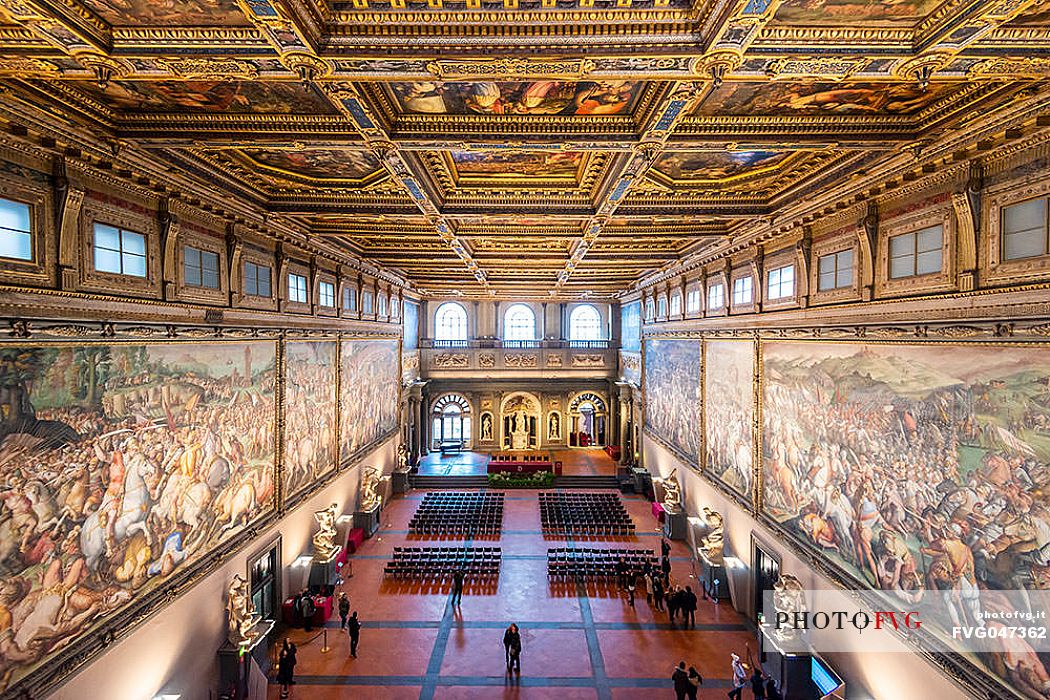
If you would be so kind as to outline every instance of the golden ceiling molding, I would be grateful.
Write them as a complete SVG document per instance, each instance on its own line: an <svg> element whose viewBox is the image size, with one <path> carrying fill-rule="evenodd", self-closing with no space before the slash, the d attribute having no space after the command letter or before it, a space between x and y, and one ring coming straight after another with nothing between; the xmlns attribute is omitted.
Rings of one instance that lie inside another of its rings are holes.
<svg viewBox="0 0 1050 700"><path fill-rule="evenodd" d="M974 64L967 72L967 77L973 79L987 78L1038 79L1050 77L1050 57L1018 56L1016 57L997 57L984 60Z"/></svg>
<svg viewBox="0 0 1050 700"><path fill-rule="evenodd" d="M769 78L775 80L790 78L823 79L837 81L843 80L850 77L870 63L871 59L864 57L799 56L774 59L767 64L764 71Z"/></svg>
<svg viewBox="0 0 1050 700"><path fill-rule="evenodd" d="M45 78L54 77L61 69L53 62L41 59L28 57L1 57L0 62L0 76L6 77L29 78Z"/></svg>
<svg viewBox="0 0 1050 700"><path fill-rule="evenodd" d="M587 59L569 59L554 61L523 58L503 58L487 60L436 60L427 63L426 69L441 80L515 79L580 80L587 76L594 69L594 61Z"/></svg>
<svg viewBox="0 0 1050 700"><path fill-rule="evenodd" d="M188 58L160 59L157 61L170 71L172 75L180 79L194 81L221 80L255 80L259 78L258 69L254 63L247 61L229 58L208 58L190 57Z"/></svg>

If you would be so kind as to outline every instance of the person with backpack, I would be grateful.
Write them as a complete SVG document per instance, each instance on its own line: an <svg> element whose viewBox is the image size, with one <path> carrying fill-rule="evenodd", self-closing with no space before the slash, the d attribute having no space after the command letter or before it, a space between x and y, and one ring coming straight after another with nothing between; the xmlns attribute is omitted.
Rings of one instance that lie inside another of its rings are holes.
<svg viewBox="0 0 1050 700"><path fill-rule="evenodd" d="M520 659L522 648L521 636L518 626L512 623L505 632L503 642L505 647L508 673L515 669L520 674L521 670Z"/></svg>
<svg viewBox="0 0 1050 700"><path fill-rule="evenodd" d="M346 625L350 643L350 655L354 658L358 657L356 653L360 635L361 625L358 616L358 612L355 610L348 620Z"/></svg>
<svg viewBox="0 0 1050 700"><path fill-rule="evenodd" d="M312 632L313 622L313 617L316 612L316 607L311 595L307 592L302 597L300 603L300 614L303 619L305 632Z"/></svg>

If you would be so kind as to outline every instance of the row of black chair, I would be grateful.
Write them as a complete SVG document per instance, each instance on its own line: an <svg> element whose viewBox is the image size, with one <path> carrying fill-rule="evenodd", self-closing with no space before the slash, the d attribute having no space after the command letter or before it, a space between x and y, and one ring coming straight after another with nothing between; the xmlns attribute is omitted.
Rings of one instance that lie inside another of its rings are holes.
<svg viewBox="0 0 1050 700"><path fill-rule="evenodd" d="M433 579L438 580L452 577L457 570L462 572L465 579L476 579L498 575L502 557L502 550L498 547L395 547L393 557L384 568L384 574L399 579L409 578L421 580Z"/></svg>
<svg viewBox="0 0 1050 700"><path fill-rule="evenodd" d="M641 573L646 567L646 563L655 568L659 562L653 550L616 548L610 549L557 547L548 549L547 556L548 576L554 578L560 577L569 578L616 578L626 571L634 575Z"/></svg>
<svg viewBox="0 0 1050 700"><path fill-rule="evenodd" d="M459 535L498 534L502 528L504 501L504 493L445 492L441 493L432 492L427 494L409 523L410 533L428 535L451 534Z"/></svg>
<svg viewBox="0 0 1050 700"><path fill-rule="evenodd" d="M577 494L555 493L539 493L541 529L547 534L569 534L630 535L635 532L635 525L621 502L618 494L606 493L589 493Z"/></svg>

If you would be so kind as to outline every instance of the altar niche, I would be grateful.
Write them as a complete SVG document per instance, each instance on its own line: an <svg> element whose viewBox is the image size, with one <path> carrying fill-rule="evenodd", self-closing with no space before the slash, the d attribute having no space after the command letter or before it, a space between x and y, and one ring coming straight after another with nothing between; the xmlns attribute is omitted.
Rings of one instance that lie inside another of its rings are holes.
<svg viewBox="0 0 1050 700"><path fill-rule="evenodd" d="M606 441L608 413L605 401L599 396L592 392L584 392L577 395L569 404L569 416L571 423L568 438L569 447L585 447L604 446Z"/></svg>
<svg viewBox="0 0 1050 700"><path fill-rule="evenodd" d="M534 397L524 394L515 394L504 400L502 407L502 436L501 445L504 450L528 450L537 449L539 445L539 401Z"/></svg>

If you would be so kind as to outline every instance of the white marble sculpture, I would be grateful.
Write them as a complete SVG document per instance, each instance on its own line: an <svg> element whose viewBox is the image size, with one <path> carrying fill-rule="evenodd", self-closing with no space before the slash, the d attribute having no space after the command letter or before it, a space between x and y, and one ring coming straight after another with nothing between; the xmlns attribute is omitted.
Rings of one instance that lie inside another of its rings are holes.
<svg viewBox="0 0 1050 700"><path fill-rule="evenodd" d="M227 610L229 629L228 639L235 646L250 646L256 637L254 631L261 618L257 613L252 602L248 580L236 574L228 587Z"/></svg>
<svg viewBox="0 0 1050 700"><path fill-rule="evenodd" d="M336 542L337 531L336 530L337 504L333 504L322 510L316 511L314 516L319 526L319 530L312 536L314 561L324 562L329 560L337 553L339 548Z"/></svg>
<svg viewBox="0 0 1050 700"><path fill-rule="evenodd" d="M724 526L723 517L720 513L704 506L702 513L705 526L705 530L698 547L710 564L717 566L723 565L724 559Z"/></svg>
<svg viewBox="0 0 1050 700"><path fill-rule="evenodd" d="M773 607L779 619L781 613L787 614L789 620L794 619L795 613L807 612L807 608L803 586L795 576L788 574L781 574L773 590ZM801 636L803 630L790 624L780 626L774 630L774 636L781 641L792 641Z"/></svg>
<svg viewBox="0 0 1050 700"><path fill-rule="evenodd" d="M410 470L409 465L409 456L408 451L404 444L398 446L397 455L397 464L398 462L397 470L402 473L406 473Z"/></svg>
<svg viewBox="0 0 1050 700"><path fill-rule="evenodd" d="M382 504L382 496L380 493L379 488L382 482L382 475L378 468L367 466L363 468L360 489L359 511L369 511Z"/></svg>
<svg viewBox="0 0 1050 700"><path fill-rule="evenodd" d="M664 489L664 495L662 503L666 511L670 513L675 513L680 512L682 507L680 486L677 479L677 469L673 469L671 473L666 477L658 480Z"/></svg>

